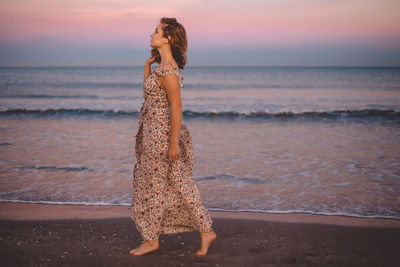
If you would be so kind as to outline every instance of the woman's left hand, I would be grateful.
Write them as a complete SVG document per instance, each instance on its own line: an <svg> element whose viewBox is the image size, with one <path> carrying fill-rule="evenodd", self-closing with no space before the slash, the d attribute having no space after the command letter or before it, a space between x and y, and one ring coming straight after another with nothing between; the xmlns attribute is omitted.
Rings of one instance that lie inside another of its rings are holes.
<svg viewBox="0 0 400 267"><path fill-rule="evenodd" d="M180 151L180 149L178 143L173 143L169 145L169 152L168 150L169 156L169 160L172 162L179 159Z"/></svg>

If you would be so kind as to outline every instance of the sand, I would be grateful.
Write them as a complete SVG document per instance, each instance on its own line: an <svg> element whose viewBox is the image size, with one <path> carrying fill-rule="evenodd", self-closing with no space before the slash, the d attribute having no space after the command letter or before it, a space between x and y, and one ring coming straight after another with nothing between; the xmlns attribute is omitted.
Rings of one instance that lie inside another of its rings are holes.
<svg viewBox="0 0 400 267"><path fill-rule="evenodd" d="M193 254L199 248L200 238L198 231L171 235L160 235L160 249L142 256L130 256L129 250L138 246L142 241L132 221L128 216L128 207L121 206L50 205L1 202L0 207L0 261L3 266L397 266L400 261L398 250L400 246L400 220L302 214L267 214L247 212L210 212L214 222L213 228L219 237L211 246L206 257L198 257Z"/></svg>

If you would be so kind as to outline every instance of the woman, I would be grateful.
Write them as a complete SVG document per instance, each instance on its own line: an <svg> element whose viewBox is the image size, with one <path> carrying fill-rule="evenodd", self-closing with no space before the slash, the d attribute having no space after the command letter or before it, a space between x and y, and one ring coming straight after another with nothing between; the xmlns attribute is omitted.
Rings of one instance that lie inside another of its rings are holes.
<svg viewBox="0 0 400 267"><path fill-rule="evenodd" d="M129 210L130 216L133 220L144 241L140 246L129 251L131 255L141 255L159 249L158 234L168 234L194 231L199 230L201 238L201 246L195 255L200 256L205 256L210 245L216 238L216 234L212 229L212 220L207 210L202 203L199 191L192 175L192 169L194 161L191 136L187 127L182 121L182 107L179 87L183 87L183 78L180 71L186 64L187 39L184 27L173 18L161 18L159 25L151 35L152 56L146 61L144 69L144 82L143 89L144 101L140 111L139 128L136 137L135 151L137 160L133 172L133 195L132 204ZM159 63L151 74L151 65L155 62Z"/></svg>

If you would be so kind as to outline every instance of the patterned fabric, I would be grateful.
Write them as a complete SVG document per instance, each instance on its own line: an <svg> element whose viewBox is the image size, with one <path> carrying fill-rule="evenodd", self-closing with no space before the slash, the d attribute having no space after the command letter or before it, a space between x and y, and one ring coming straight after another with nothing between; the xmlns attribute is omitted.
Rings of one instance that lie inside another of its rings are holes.
<svg viewBox="0 0 400 267"><path fill-rule="evenodd" d="M212 220L207 210L202 203L200 193L192 174L194 161L191 135L187 126L182 122L179 139L180 155L178 160L170 162L168 154L170 129L171 109L166 92L158 80L158 76L166 76L173 73L179 76L180 87L183 87L183 78L180 74L178 68L174 66L166 68L160 65L144 80L143 91L144 101L140 110L139 125L135 145L136 162L133 172L133 193L132 204L129 208L129 213L141 235L144 240L153 240L158 239L159 234L167 234L196 231L205 232L211 231Z"/></svg>

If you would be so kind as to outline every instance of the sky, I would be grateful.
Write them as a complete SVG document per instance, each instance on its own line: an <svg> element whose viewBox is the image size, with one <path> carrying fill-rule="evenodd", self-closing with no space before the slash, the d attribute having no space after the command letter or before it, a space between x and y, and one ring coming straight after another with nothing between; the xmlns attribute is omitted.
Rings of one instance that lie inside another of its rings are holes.
<svg viewBox="0 0 400 267"><path fill-rule="evenodd" d="M150 55L150 35L158 24L161 17L173 17L185 27L188 39L187 66L400 66L400 0L204 0L155 0L0 0L0 66L143 66L145 61Z"/></svg>

